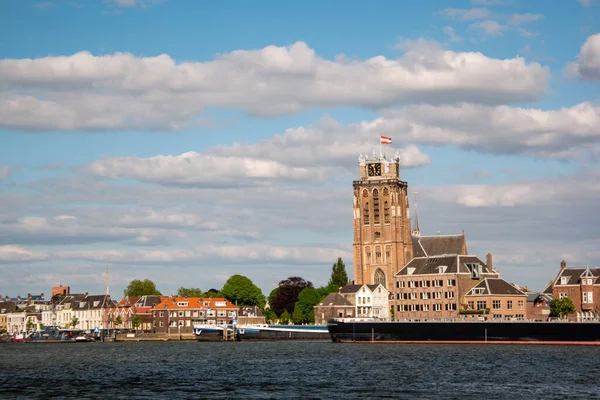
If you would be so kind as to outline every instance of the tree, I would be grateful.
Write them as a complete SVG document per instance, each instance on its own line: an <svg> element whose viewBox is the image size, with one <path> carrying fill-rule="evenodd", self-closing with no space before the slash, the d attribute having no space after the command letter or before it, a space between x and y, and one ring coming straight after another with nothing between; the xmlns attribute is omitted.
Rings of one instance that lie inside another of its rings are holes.
<svg viewBox="0 0 600 400"><path fill-rule="evenodd" d="M329 287L322 287L317 289L310 287L306 287L299 293L297 302L296 302L292 316L292 321L296 324L307 324L315 322L314 307L324 298L329 294Z"/></svg>
<svg viewBox="0 0 600 400"><path fill-rule="evenodd" d="M135 329L139 328L139 327L141 324L141 318L137 313L132 319L132 327Z"/></svg>
<svg viewBox="0 0 600 400"><path fill-rule="evenodd" d="M78 325L79 321L79 319L78 318L74 316L71 321L70 325L74 328Z"/></svg>
<svg viewBox="0 0 600 400"><path fill-rule="evenodd" d="M153 281L148 279L142 280L133 279L124 291L124 296L133 296L156 295L161 295L161 293L157 290L155 285Z"/></svg>
<svg viewBox="0 0 600 400"><path fill-rule="evenodd" d="M345 286L348 282L348 277L346 272L345 265L341 257L339 257L336 263L333 264L332 269L331 277L327 286L331 286L335 287L335 291L339 290L339 288Z"/></svg>
<svg viewBox="0 0 600 400"><path fill-rule="evenodd" d="M119 316L118 315L114 321L115 326L119 326L122 325L123 322L120 315Z"/></svg>
<svg viewBox="0 0 600 400"><path fill-rule="evenodd" d="M273 323L277 320L277 316L274 311L270 308L263 310L263 314L265 318L266 323Z"/></svg>
<svg viewBox="0 0 600 400"><path fill-rule="evenodd" d="M287 325L288 324L290 319L290 314L286 311L288 310L284 310L279 318L279 320L280 324L285 325Z"/></svg>
<svg viewBox="0 0 600 400"><path fill-rule="evenodd" d="M270 304L276 314L281 316L284 311L287 311L288 315L294 311L295 304L298 300L299 293L306 287L314 287L310 281L306 281L302 278L298 277L291 277L284 280L280 281L277 290L271 292L272 300L270 298Z"/></svg>
<svg viewBox="0 0 600 400"><path fill-rule="evenodd" d="M234 304L241 306L255 306L264 307L265 303L265 298L260 288L259 288L247 277L239 275L233 275L226 282L220 292L221 295Z"/></svg>
<svg viewBox="0 0 600 400"><path fill-rule="evenodd" d="M28 318L26 325L28 331L34 330L33 329L35 325L31 319L32 318Z"/></svg>
<svg viewBox="0 0 600 400"><path fill-rule="evenodd" d="M550 316L553 317L563 318L568 315L576 312L576 308L572 300L567 297L564 297L560 299L553 299L550 303Z"/></svg>
<svg viewBox="0 0 600 400"><path fill-rule="evenodd" d="M204 294L201 289L197 288L186 288L180 287L178 290L176 295L179 297L205 297Z"/></svg>
<svg viewBox="0 0 600 400"><path fill-rule="evenodd" d="M217 297L217 296L219 293L218 289L212 288L208 290L205 295L210 297L211 296Z"/></svg>

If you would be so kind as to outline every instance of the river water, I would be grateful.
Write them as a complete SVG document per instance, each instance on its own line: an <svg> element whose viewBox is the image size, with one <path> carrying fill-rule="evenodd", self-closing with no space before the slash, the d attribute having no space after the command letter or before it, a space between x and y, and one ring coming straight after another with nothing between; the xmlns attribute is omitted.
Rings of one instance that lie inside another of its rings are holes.
<svg viewBox="0 0 600 400"><path fill-rule="evenodd" d="M0 345L0 399L50 398L197 399L244 399L249 398L272 399L381 399L385 398L422 399L600 399L600 346L492 345L452 345L307 342L231 342L227 343L171 342L138 342L132 343L10 344Z"/></svg>

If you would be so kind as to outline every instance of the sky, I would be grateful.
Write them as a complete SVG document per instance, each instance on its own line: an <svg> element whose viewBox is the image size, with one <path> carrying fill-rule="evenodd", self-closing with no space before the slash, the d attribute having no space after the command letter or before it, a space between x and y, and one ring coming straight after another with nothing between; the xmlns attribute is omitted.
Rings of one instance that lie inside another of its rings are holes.
<svg viewBox="0 0 600 400"><path fill-rule="evenodd" d="M283 279L298 275L318 286L327 284L333 263L341 256L352 276L352 181L358 177L357 156L379 150L379 134L394 139L384 152L401 156L401 179L408 182L412 203L417 198L422 235L466 233L469 253L482 258L491 252L503 279L540 291L558 272L563 258L569 266L600 265L600 0L525 1L521 0L330 2L139 0L5 0L0 3L0 296L50 292L52 285L69 285L73 292L103 293L108 265L110 293L118 298L131 279L152 279L163 294L174 294L179 287L220 288L232 274L246 275L267 294Z"/></svg>

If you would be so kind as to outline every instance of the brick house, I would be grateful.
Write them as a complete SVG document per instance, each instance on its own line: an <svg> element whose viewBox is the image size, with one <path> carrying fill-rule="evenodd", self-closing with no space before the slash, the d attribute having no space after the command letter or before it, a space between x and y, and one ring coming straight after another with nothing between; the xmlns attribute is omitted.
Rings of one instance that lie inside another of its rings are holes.
<svg viewBox="0 0 600 400"><path fill-rule="evenodd" d="M553 298L558 299L567 297L573 301L576 309L576 314L569 316L569 320L598 320L600 316L600 267L592 268L588 267L584 268L567 268L565 260L563 260L558 274L552 284L552 290Z"/></svg>
<svg viewBox="0 0 600 400"><path fill-rule="evenodd" d="M330 294L314 308L315 312L315 324L325 324L328 318L372 318L384 320L389 320L389 293L384 285L380 284L365 285L348 284L340 289L337 293Z"/></svg>
<svg viewBox="0 0 600 400"><path fill-rule="evenodd" d="M482 317L486 319L497 320L523 320L526 316L526 311L525 304L528 296L522 291L511 284L500 278L485 278L476 285L465 294L464 299L466 307L461 307L460 312L461 316L470 317Z"/></svg>
<svg viewBox="0 0 600 400"><path fill-rule="evenodd" d="M160 303L151 308L153 319L153 329L156 333L177 334L193 334L193 324L203 324L221 326L225 326L231 320L237 317L238 308L226 299L220 298L180 297L162 297Z"/></svg>
<svg viewBox="0 0 600 400"><path fill-rule="evenodd" d="M134 329L133 320L137 314L140 318L140 325L137 329L144 331L150 331L154 329L152 308L161 302L161 300L167 296L146 295L144 296L127 296L117 303L116 307L112 308L106 309L105 320L105 326L118 329ZM119 316L121 320L121 324L116 324L115 321Z"/></svg>
<svg viewBox="0 0 600 400"><path fill-rule="evenodd" d="M391 302L395 312L394 320L438 320L458 317L461 305L466 304L464 297L467 292L486 278L498 278L498 271L494 270L476 256L454 255L415 257L394 276L394 290Z"/></svg>
<svg viewBox="0 0 600 400"><path fill-rule="evenodd" d="M553 297L551 293L541 292L543 293L527 293L526 310L526 318L530 320L537 321L546 321L550 314L550 303Z"/></svg>
<svg viewBox="0 0 600 400"><path fill-rule="evenodd" d="M356 317L356 307L339 293L332 293L327 296L319 303L314 307L315 313L315 325L323 325L327 323L327 320L334 318L352 318Z"/></svg>

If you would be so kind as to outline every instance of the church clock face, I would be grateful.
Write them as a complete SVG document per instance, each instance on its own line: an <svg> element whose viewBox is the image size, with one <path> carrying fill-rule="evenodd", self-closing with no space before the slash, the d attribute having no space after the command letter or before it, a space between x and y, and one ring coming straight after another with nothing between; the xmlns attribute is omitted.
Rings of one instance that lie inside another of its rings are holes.
<svg viewBox="0 0 600 400"><path fill-rule="evenodd" d="M373 164L369 164L368 167L368 175L371 176L381 176L381 164L379 163L375 163Z"/></svg>

